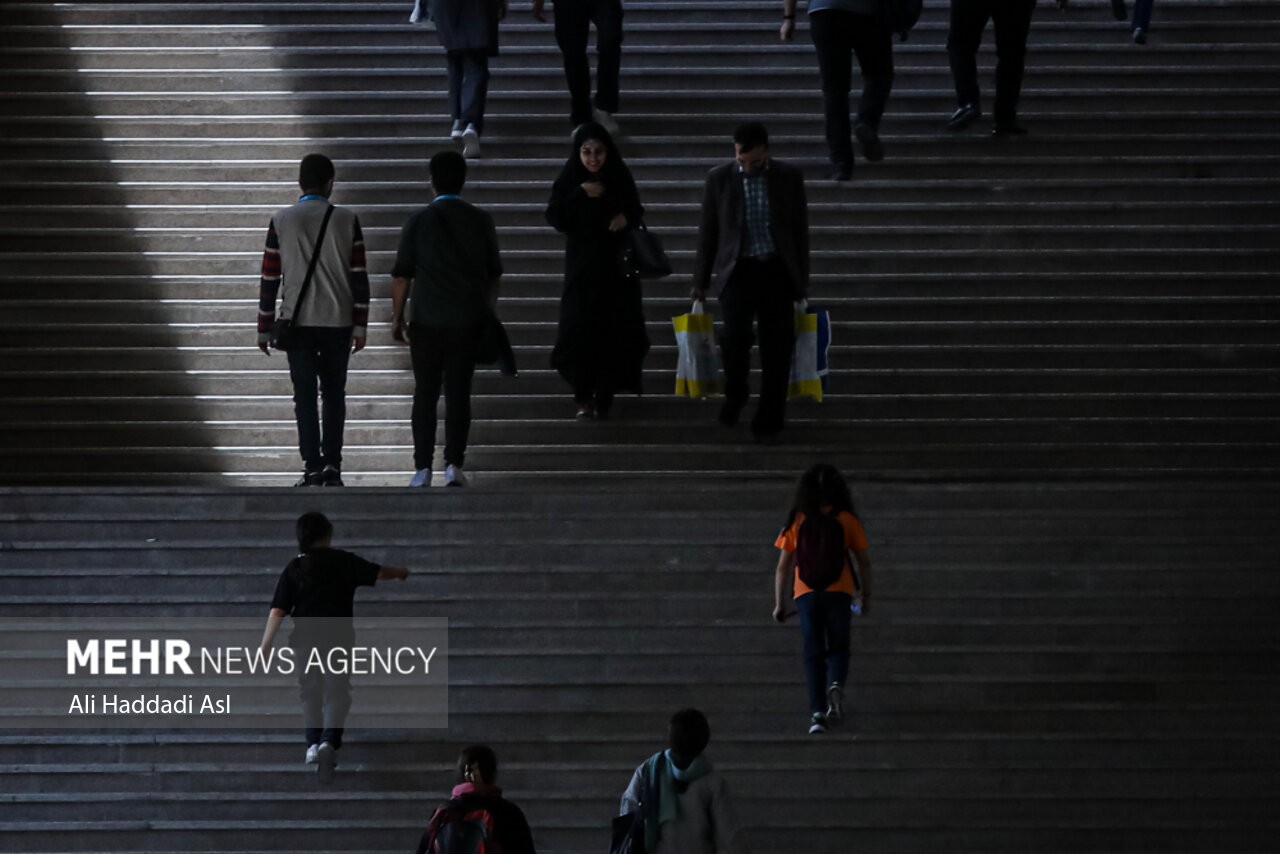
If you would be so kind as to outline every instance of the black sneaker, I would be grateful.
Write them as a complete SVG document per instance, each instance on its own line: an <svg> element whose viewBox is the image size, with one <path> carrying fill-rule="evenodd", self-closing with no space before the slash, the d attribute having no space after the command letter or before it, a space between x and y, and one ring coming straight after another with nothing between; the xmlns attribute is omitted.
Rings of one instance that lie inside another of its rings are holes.
<svg viewBox="0 0 1280 854"><path fill-rule="evenodd" d="M322 471L305 471L298 481L295 483L295 487L307 487L320 486L324 485L324 476Z"/></svg>
<svg viewBox="0 0 1280 854"><path fill-rule="evenodd" d="M339 468L333 465L326 465L324 469L321 473L321 485L328 487L340 487L344 486Z"/></svg>
<svg viewBox="0 0 1280 854"><path fill-rule="evenodd" d="M336 765L335 748L328 742L322 742L317 751L317 776L320 782L326 784L332 783L335 777Z"/></svg>
<svg viewBox="0 0 1280 854"><path fill-rule="evenodd" d="M823 734L827 732L827 718L821 713L813 713L808 733L811 735Z"/></svg>

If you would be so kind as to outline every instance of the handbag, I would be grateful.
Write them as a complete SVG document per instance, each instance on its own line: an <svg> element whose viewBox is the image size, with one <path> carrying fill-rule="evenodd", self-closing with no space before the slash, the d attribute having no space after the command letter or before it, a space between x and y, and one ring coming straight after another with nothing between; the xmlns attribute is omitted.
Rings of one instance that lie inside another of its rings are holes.
<svg viewBox="0 0 1280 854"><path fill-rule="evenodd" d="M289 318L278 318L273 321L270 336L269 346L274 350L285 352L296 348L299 342L293 320L302 304L314 274L329 221L335 208L331 203L323 218L312 252L307 271Z"/></svg>
<svg viewBox="0 0 1280 854"><path fill-rule="evenodd" d="M641 775L641 783L637 792L639 803L637 810L612 818L610 854L647 854L645 839L645 818L655 809L654 796L654 784L651 778L653 771L653 762L649 761L645 763L645 770Z"/></svg>
<svg viewBox="0 0 1280 854"><path fill-rule="evenodd" d="M672 267L658 238L640 221L638 225L627 229L619 260L620 268L624 274L637 276L642 279L657 279L671 275Z"/></svg>
<svg viewBox="0 0 1280 854"><path fill-rule="evenodd" d="M830 340L829 315L825 309L808 305L802 300L794 305L795 339L788 388L788 400L808 397L820 402L827 387L828 370L827 357Z"/></svg>
<svg viewBox="0 0 1280 854"><path fill-rule="evenodd" d="M705 311L705 302L697 301L693 305L690 313L674 317L672 321L678 348L675 395L695 398L716 397L724 393L720 355L715 344L713 330L713 316Z"/></svg>

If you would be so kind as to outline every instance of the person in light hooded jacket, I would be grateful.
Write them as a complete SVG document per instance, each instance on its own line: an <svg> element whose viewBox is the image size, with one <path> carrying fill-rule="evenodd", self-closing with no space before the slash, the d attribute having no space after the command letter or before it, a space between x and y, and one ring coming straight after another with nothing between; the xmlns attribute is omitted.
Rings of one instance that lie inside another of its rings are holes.
<svg viewBox="0 0 1280 854"><path fill-rule="evenodd" d="M710 740L709 723L701 712L692 708L679 711L671 719L668 731L669 748L653 755L638 767L621 799L620 815L639 811L645 789L654 793L645 809L645 850L653 854L748 854L748 850L725 780L702 754Z"/></svg>

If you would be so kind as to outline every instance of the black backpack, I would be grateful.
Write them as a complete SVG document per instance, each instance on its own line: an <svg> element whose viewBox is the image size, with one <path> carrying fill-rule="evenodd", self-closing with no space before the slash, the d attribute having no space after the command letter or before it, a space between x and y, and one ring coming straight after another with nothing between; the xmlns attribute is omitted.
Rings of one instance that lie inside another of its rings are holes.
<svg viewBox="0 0 1280 854"><path fill-rule="evenodd" d="M457 801L451 801L438 809L428 829L424 849L429 854L500 854L501 850L493 838L494 818L491 812L483 807L465 808Z"/></svg>
<svg viewBox="0 0 1280 854"><path fill-rule="evenodd" d="M906 41L910 30L915 26L921 15L923 7L923 0L880 0L881 15L889 26L890 31L899 36L899 41Z"/></svg>
<svg viewBox="0 0 1280 854"><path fill-rule="evenodd" d="M798 531L796 555L799 579L815 591L825 589L838 581L848 561L848 549L846 545L844 527L836 516L819 513L805 518Z"/></svg>

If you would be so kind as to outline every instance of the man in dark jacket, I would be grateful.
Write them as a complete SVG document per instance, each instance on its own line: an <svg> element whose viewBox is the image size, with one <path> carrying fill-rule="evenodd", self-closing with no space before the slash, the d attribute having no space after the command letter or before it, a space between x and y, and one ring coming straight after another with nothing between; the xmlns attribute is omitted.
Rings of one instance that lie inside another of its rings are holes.
<svg viewBox="0 0 1280 854"><path fill-rule="evenodd" d="M715 278L724 321L721 349L726 379L726 398L717 420L726 427L734 425L749 396L750 351L755 339L753 321L758 325L762 376L759 401L751 428L758 442L774 444L783 425L794 337L794 301L804 298L808 290L809 246L806 196L800 170L770 157L767 130L760 122L750 122L739 127L734 134L736 162L711 169L707 178L702 206L692 298L701 301Z"/></svg>
<svg viewBox="0 0 1280 854"><path fill-rule="evenodd" d="M459 198L467 174L465 160L454 150L434 154L429 164L434 202L412 215L403 228L392 276L392 332L394 340L410 344L415 381L412 421L416 472L409 486L430 486L437 420L436 413L442 382L446 400L445 486L464 486L463 465L471 418L470 395L478 341L484 323L497 298L499 278L502 272L493 217ZM412 287L413 294L406 321L405 308Z"/></svg>

